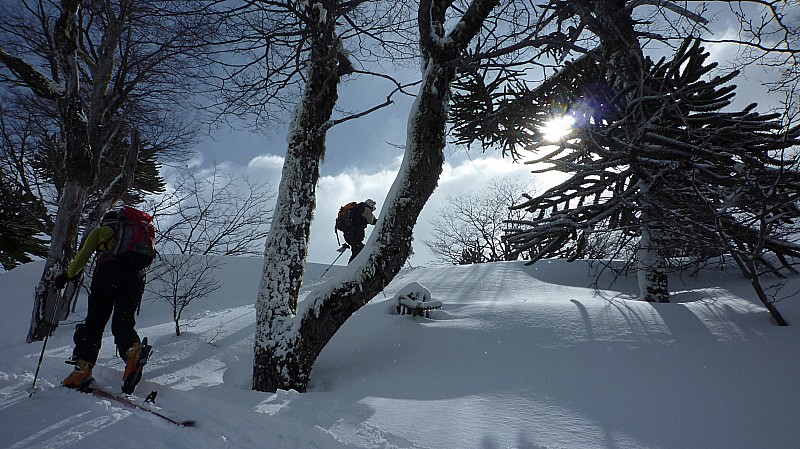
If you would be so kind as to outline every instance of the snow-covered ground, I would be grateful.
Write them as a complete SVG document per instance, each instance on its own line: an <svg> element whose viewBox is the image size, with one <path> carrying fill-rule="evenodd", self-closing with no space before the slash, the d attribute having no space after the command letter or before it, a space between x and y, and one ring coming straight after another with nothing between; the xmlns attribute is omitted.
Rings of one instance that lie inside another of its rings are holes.
<svg viewBox="0 0 800 449"><path fill-rule="evenodd" d="M182 449L243 448L295 449L320 448L541 449L545 448L798 449L800 440L800 294L777 305L791 326L776 327L738 273L706 272L698 279L672 280L672 304L652 304L633 301L635 281L628 278L604 290L595 290L584 263L543 262L531 267L517 262L454 267L418 268L403 272L386 290L351 318L323 352L313 371L310 393L250 391L255 294L262 263L257 259L230 258L218 275L225 285L211 297L190 305L185 315L192 318L183 335L176 338L168 305L144 302L137 328L156 348L137 393L158 392L157 404L167 413L197 420L195 428L180 428L143 413L57 386L71 367L62 362L71 354L73 325L82 318L86 300L49 341L35 395L28 395L42 345L24 343L30 316L33 287L41 272L41 263L29 264L0 276L0 449L91 448ZM420 284L445 305L427 318L389 314L393 295L412 281ZM122 368L108 332L94 373L99 382L117 388ZM324 266L310 266L307 289L319 282ZM800 279L791 280L791 292L800 289Z"/></svg>

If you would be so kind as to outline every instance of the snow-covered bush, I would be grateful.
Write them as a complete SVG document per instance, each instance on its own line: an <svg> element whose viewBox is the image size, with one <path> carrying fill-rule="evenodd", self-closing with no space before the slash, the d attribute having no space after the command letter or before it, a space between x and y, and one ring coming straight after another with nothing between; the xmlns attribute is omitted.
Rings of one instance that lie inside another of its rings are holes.
<svg viewBox="0 0 800 449"><path fill-rule="evenodd" d="M390 303L390 313L395 314L410 314L413 316L423 316L427 317L430 310L438 309L443 306L442 301L432 300L430 290L416 282L412 282L399 290Z"/></svg>

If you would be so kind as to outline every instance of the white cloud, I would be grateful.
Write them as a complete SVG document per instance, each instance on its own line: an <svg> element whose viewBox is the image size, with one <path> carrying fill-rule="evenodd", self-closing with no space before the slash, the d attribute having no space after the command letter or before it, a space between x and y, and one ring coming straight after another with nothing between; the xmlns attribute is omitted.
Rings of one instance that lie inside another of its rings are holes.
<svg viewBox="0 0 800 449"><path fill-rule="evenodd" d="M317 193L318 200L315 221L312 226L311 245L309 256L310 262L329 263L338 255L335 251L338 246L333 230L335 217L339 207L349 201L361 201L367 198L371 198L377 201L379 210L383 207L385 199L400 167L401 158L395 158L379 171L372 173L355 170L349 170L336 175L323 177L320 181ZM432 228L430 222L445 205L449 197L466 191L482 189L492 180L498 177L531 177L529 168L521 164L512 164L509 159L503 159L493 154L486 154L470 160L458 156L445 163L438 187L427 203L420 216L414 231L414 255L409 262L414 266L432 263L435 258L423 242L430 234ZM373 228L368 227L367 237ZM342 263L346 259L342 257L338 263Z"/></svg>
<svg viewBox="0 0 800 449"><path fill-rule="evenodd" d="M485 188L492 180L503 177L518 177L524 181L535 179L530 172L530 168L522 164L514 163L508 158L504 159L493 153L482 155L475 159L446 162L438 187L424 208L414 229L414 256L409 263L415 266L434 262L435 258L423 241L428 239L432 230L432 220L436 218L439 212L447 203L449 197L469 191L479 191Z"/></svg>
<svg viewBox="0 0 800 449"><path fill-rule="evenodd" d="M733 42L739 40L739 22L734 22L728 19L725 23L716 24L720 28L712 38L727 42L714 44L710 43L702 44L709 55L706 63L716 62L720 65L716 71L712 72L712 76L727 75L735 69L740 70L740 74L729 83L737 86L736 93L731 105L727 110L739 110L752 103L758 103L758 111L765 112L779 106L783 97L780 93L770 92L765 83L775 82L779 77L779 69L768 69L761 64L751 65L741 65L741 59L752 57L743 53L743 47ZM765 41L765 45L770 43Z"/></svg>
<svg viewBox="0 0 800 449"><path fill-rule="evenodd" d="M339 247L334 230L334 220L340 206L350 201L362 201L370 197L376 201L380 212L401 164L401 158L397 157L385 162L382 167L372 172L351 168L334 175L322 176L317 187L317 204L314 221L312 225L309 255L309 262L329 264L339 255L335 250ZM443 168L438 187L426 205L420 216L414 232L414 255L409 262L415 266L431 263L436 259L423 242L430 234L432 228L430 222L447 203L448 197L468 191L477 191L485 187L489 182L498 177L519 177L523 180L534 179L528 166L512 163L510 159L504 159L493 153L482 154L472 159L465 153L451 155ZM230 175L247 175L253 180L270 182L276 189L279 183L284 157L265 153L253 158L245 165L229 161L217 164L218 171ZM350 253L346 253L337 263L345 264ZM206 168L197 176L207 176L210 168ZM367 238L374 228L368 227Z"/></svg>
<svg viewBox="0 0 800 449"><path fill-rule="evenodd" d="M248 162L247 166L250 171L258 171L262 170L269 171L281 171L283 165L284 157L271 154L264 154L255 157Z"/></svg>

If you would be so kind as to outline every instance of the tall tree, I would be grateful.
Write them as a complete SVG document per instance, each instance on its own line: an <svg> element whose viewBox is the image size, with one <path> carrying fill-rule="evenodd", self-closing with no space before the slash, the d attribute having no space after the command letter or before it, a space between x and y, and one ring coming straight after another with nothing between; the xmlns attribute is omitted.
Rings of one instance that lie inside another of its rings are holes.
<svg viewBox="0 0 800 449"><path fill-rule="evenodd" d="M60 303L48 281L68 263L74 253L80 228L98 220L111 204L128 194L136 179L137 162L144 162L139 178L139 187L144 191L162 189L163 185L156 175L154 154L168 146L177 151L192 140L183 127L166 126L164 105L176 103L192 76L182 76L196 67L187 55L196 48L194 30L202 30L189 14L179 17L171 13L177 8L190 8L194 2L133 1L129 0L62 1L59 6L43 1L3 4L0 26L0 81L9 86L26 88L33 96L28 103L34 105L28 116L47 117L51 124L44 126L36 140L46 158L42 159L57 190L57 210L55 218L45 231L52 237L44 271L38 284L28 341L43 339L68 312L68 300ZM28 95L7 90L3 94L21 96Z"/></svg>
<svg viewBox="0 0 800 449"><path fill-rule="evenodd" d="M383 40L387 31L397 34L403 32L408 22L403 2L392 3L328 0L323 2L299 3L290 1L218 2L224 10L219 24L223 37L218 53L213 53L218 63L208 73L210 81L219 83L219 112L245 119L255 128L268 127L279 121L281 114L293 105L282 178L278 187L278 197L265 247L265 264L261 281L262 287L257 307L260 324L257 334L264 334L268 325L265 318L270 303L286 302L292 310L296 308L305 267L310 227L315 207L315 193L321 163L325 155L325 140L327 132L332 126L391 104L391 93L384 103L363 112L333 119L340 79L351 73L380 76L393 82L394 93L404 88L387 75L369 72L357 67L373 63L386 53L385 48L394 45L390 40Z"/></svg>
<svg viewBox="0 0 800 449"><path fill-rule="evenodd" d="M568 17L575 17L600 41L602 48L600 54L606 65L614 71L615 76L608 78L607 83L612 90L619 95L619 102L634 105L639 116L643 116L644 112L638 105L641 95L650 95L649 91L642 93L642 79L646 77L647 64L635 25L632 8L629 9L627 0L578 0L567 4L561 3L557 9ZM665 264L664 229L660 224L656 197L660 182L656 173L648 172L646 168L639 171L637 178L640 200L640 239L637 253L639 266L638 272L641 298L647 301L666 302L669 294L667 285L668 281ZM637 148L628 146L633 159L638 159Z"/></svg>
<svg viewBox="0 0 800 449"><path fill-rule="evenodd" d="M530 128L531 120L541 126L544 120L563 113L572 105L566 102L572 90L580 88L574 84L577 72L604 69L608 75L600 84L583 88L609 91L590 94L597 96L605 95L607 103L594 105L599 108L631 108L628 112L641 118L641 129L646 130L649 120L644 109L652 93L646 85L651 64L643 55L644 42L668 42L674 34L690 35L702 32L702 27L708 23L703 17L675 3L663 2L653 5L649 2L635 2L623 0L580 0L572 2L550 1L547 8L553 12L545 19L555 30L550 33L554 57L563 59L575 51L584 52L583 56L559 69L556 74L536 88L531 90L515 73L488 84L472 80L461 100L456 102L457 133L461 142L471 142L476 137L484 143L500 146L513 154L526 145L536 148L543 147L540 132L519 132ZM638 240L639 278L642 298L649 301L668 301L666 256L671 252L658 207L662 176L660 170L652 171L645 164L638 167L635 186L619 185L615 188L624 191L635 187L639 201L639 229L626 231L634 234ZM641 137L633 134L615 150L625 151L631 161L640 161L643 154L637 145ZM610 179L593 180L581 188L605 190ZM646 11L636 15L636 9L644 5L657 6L657 15ZM570 194L576 200L593 196L579 192ZM580 250L586 240L573 233ZM512 107L526 103L538 105L529 109ZM570 239L563 239L547 251L556 251L558 246ZM671 98L665 98L664 108L669 110ZM476 115L468 111L476 105L479 109ZM672 16L682 20L660 20ZM543 104L544 98L549 98L550 105Z"/></svg>
<svg viewBox="0 0 800 449"><path fill-rule="evenodd" d="M61 5L61 12L52 29L52 79L25 61L8 53L0 46L0 60L21 84L29 88L39 96L56 103L59 118L63 127L63 139L66 152L64 189L59 200L59 210L66 211L57 215L53 226L60 231L52 235L50 248L41 279L36 288L36 293L33 322L27 338L29 342L44 338L52 329L54 323L69 310L62 304L58 304L58 293L50 283L52 277L61 272L67 260L71 259L74 253L75 241L78 231L80 215L88 188L96 174L91 162L91 153L87 115L80 89L81 84L78 66L78 13L83 2L78 0L64 0Z"/></svg>
<svg viewBox="0 0 800 449"><path fill-rule="evenodd" d="M392 103L390 98L369 110L339 118L332 118L338 95L338 85L345 75L356 73L367 74L357 64L372 63L394 43L383 34L389 30L395 35L403 32L406 23L404 3L348 2L325 0L312 2L242 2L222 16L221 28L227 36L221 50L221 67L210 71L211 77L232 88L224 89L221 100L222 112L250 118L256 127L278 119L281 111L294 104L282 177L278 187L278 197L264 251L264 266L256 308L258 321L255 343L254 389L276 388L265 386L278 354L270 354L266 345L281 333L280 320L288 320L298 307L298 298L305 267L310 227L315 207L315 193L321 163L325 154L325 138L330 127ZM404 88L394 81L395 92ZM373 74L392 81L390 75ZM292 98L299 90L299 101Z"/></svg>
<svg viewBox="0 0 800 449"><path fill-rule="evenodd" d="M343 46L336 28L337 16L334 12L343 8L339 0L326 0L306 3L299 14L308 35L307 72L303 93L295 108L287 140L288 144L275 210L265 246L263 271L256 306L257 325L254 348L253 389L267 391L285 387L275 378L276 362L288 369L297 370L292 352L281 354L276 352L275 339L280 338L297 309L299 293L305 269L311 223L316 204L316 187L320 173L320 165L325 153L325 141L334 107L338 98L338 85L341 78L353 69L343 50Z"/></svg>
<svg viewBox="0 0 800 449"><path fill-rule="evenodd" d="M697 41L686 40L672 59L653 63L645 59L646 70L639 85L622 88L639 92L635 97L619 87L617 70L591 58L582 58L539 88L535 96L527 99L531 122L527 130L530 148L552 148L533 161L573 175L568 180L519 205L537 214L535 219L520 222L508 238L518 249L541 248L534 260L551 256L582 257L588 235L599 232L614 232L640 239L639 248L652 244L652 236L657 233L658 264L668 256L707 258L728 252L728 246L747 248L758 244L760 233L752 227L753 218L768 210L790 223L799 219L794 203L798 197L800 176L785 150L799 143L800 127L784 128L778 114L756 114L754 104L734 113L722 110L732 102L735 86L730 84L737 72L709 78L717 64L707 64L707 55ZM542 139L540 128L553 101L567 104L577 120L572 134L555 147ZM762 249L782 260L799 255L797 243L774 236L761 242ZM640 293L642 299L668 301L667 290L649 291L651 284L645 278ZM752 199L770 197L768 209ZM709 205L727 212L722 215L709 209ZM768 264L763 253L756 264ZM573 239L578 245L563 245ZM745 181L755 175L757 182Z"/></svg>

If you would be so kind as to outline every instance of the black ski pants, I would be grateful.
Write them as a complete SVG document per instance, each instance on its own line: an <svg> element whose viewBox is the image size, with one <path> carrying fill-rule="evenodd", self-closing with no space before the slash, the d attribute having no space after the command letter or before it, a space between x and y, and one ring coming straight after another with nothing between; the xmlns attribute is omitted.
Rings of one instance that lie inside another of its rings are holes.
<svg viewBox="0 0 800 449"><path fill-rule="evenodd" d="M141 341L134 328L136 311L140 303L145 284L144 270L137 270L123 266L112 261L108 261L99 265L92 278L91 289L88 299L87 317L82 324L77 325L73 339L76 345L73 351L73 356L95 364L101 347L103 334L107 323L111 317L111 330L120 356L124 359L127 352L134 344Z"/></svg>
<svg viewBox="0 0 800 449"><path fill-rule="evenodd" d="M346 231L343 231L344 241L350 246L351 250L351 256L348 263L352 261L360 252L365 246L363 242L365 236L365 232L366 226L362 227L354 226L356 227L351 228Z"/></svg>

